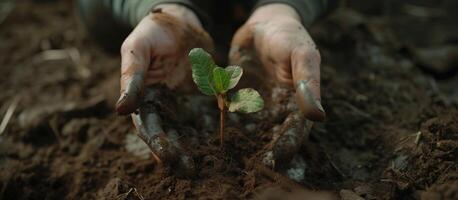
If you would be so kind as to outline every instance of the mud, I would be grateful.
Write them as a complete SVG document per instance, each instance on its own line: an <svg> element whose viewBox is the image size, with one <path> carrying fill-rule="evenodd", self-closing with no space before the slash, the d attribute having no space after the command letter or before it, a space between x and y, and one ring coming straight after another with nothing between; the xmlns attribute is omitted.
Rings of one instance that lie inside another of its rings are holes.
<svg viewBox="0 0 458 200"><path fill-rule="evenodd" d="M116 116L114 109L119 93L119 56L107 54L90 39L75 16L72 4L68 1L40 3L36 1L19 1L11 14L0 25L0 83L0 113L2 118L14 102L18 103L5 130L0 136L0 199L279 199L458 199L458 96L456 75L438 76L425 69L424 60L416 60L407 48L427 49L443 46L456 46L458 31L453 27L457 4L453 0L437 2L421 1L385 1L378 3L350 0L346 6L334 12L327 18L316 23L310 31L322 55L322 103L327 115L326 121L314 124L303 145L297 148L300 153L292 156L290 161L272 169L262 161L265 148L288 123L282 124L291 113L288 95L278 99L271 98L272 91L263 89L262 94L269 106L262 112L251 115L228 114L225 148L220 149L217 128L218 112L215 101L198 96L177 98L188 112L173 111L180 117L180 124L168 125L180 130L180 140L186 144L185 149L192 157L196 166L196 176L192 178L179 178L173 174L173 169L155 162L146 145L136 136L130 117ZM433 65L444 67L449 62L425 59ZM176 119L164 119L170 122Z"/></svg>

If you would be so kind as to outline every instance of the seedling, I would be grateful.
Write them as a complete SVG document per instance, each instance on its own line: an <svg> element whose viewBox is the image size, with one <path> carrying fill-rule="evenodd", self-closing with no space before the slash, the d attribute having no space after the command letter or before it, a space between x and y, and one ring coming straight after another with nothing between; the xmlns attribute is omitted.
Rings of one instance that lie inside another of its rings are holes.
<svg viewBox="0 0 458 200"><path fill-rule="evenodd" d="M242 67L236 66L229 66L225 68L221 68L215 64L211 56L201 48L193 48L189 54L189 59L192 66L192 77L199 90L206 95L212 96L213 95L216 97L220 114L220 143L223 144L224 136L224 131L225 115L226 109L230 112L234 112L249 113L256 112L262 109L264 105L264 101L257 91L251 88L247 88L241 89L231 95L230 96L230 100L227 99L227 92L235 87L238 83L243 73Z"/></svg>

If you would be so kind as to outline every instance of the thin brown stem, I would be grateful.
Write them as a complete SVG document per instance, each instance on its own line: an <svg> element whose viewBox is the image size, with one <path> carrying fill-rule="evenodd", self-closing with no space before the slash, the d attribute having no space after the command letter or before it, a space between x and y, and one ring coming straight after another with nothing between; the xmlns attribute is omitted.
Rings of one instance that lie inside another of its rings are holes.
<svg viewBox="0 0 458 200"><path fill-rule="evenodd" d="M225 115L224 111L225 113L224 109L222 110L220 110L220 145L223 146L224 138L224 126L225 117L224 113Z"/></svg>
<svg viewBox="0 0 458 200"><path fill-rule="evenodd" d="M224 132L225 114L225 98L224 94L218 94L217 96L218 106L220 110L220 143L221 147L223 146L224 138Z"/></svg>

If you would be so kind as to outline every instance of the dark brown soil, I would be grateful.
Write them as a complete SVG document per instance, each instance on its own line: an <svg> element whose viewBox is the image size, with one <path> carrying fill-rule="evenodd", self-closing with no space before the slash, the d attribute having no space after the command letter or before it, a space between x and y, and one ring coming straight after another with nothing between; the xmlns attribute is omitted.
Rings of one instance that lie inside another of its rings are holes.
<svg viewBox="0 0 458 200"><path fill-rule="evenodd" d="M225 149L220 150L217 131L205 131L217 118L217 106L212 100L200 121L176 125L184 130L191 126L200 132L196 135L186 135L187 150L195 160L199 175L191 179L177 178L169 168L159 166L139 142L129 117L116 116L114 106L119 90L119 56L106 54L90 40L75 16L71 1L40 3L36 1L18 1L10 16L0 24L0 113L2 117L17 104L7 128L0 136L0 199L275 199L458 199L458 78L453 71L434 71L435 59L419 58L415 50L435 47L452 46L456 48L458 39L456 1L385 1L377 3L372 1L350 0L326 19L320 21L310 30L322 53L322 81L323 105L327 113L327 121L314 125L308 142L303 145L300 155L306 160L305 180L296 182L288 178L282 170L276 172L257 162L259 154L272 137L271 129L282 122L285 116L263 119L258 116L235 115L229 116ZM436 66L444 66L442 59Z"/></svg>

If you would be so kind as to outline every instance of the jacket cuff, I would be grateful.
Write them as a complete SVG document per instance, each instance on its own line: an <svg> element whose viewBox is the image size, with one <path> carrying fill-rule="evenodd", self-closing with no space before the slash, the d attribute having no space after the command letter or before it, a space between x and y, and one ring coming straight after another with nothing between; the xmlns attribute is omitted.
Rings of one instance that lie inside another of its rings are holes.
<svg viewBox="0 0 458 200"><path fill-rule="evenodd" d="M208 31L211 25L209 16L200 8L195 5L189 0L156 0L149 6L149 10L143 15L146 15L151 11L157 6L161 4L178 4L186 7L193 11L197 16L201 23L204 29Z"/></svg>
<svg viewBox="0 0 458 200"><path fill-rule="evenodd" d="M328 7L328 1L330 0L259 0L255 6L254 9L267 4L278 3L286 4L290 6L296 10L299 15L301 19L301 23L306 27L308 27L321 15L325 12L327 7Z"/></svg>

